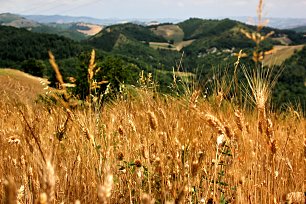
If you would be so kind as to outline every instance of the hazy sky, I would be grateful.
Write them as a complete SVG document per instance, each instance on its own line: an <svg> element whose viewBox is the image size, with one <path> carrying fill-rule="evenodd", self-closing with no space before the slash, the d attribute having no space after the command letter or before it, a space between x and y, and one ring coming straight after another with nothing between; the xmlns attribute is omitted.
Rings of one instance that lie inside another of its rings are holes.
<svg viewBox="0 0 306 204"><path fill-rule="evenodd" d="M56 14L76 16L87 16L99 18L163 18L167 17L183 19L191 17L211 18L233 16L256 16L256 5L258 4L258 0L0 0L0 13L8 12L22 14L41 14L45 15ZM281 17L302 18L306 18L306 0L265 0L264 16L269 17Z"/></svg>

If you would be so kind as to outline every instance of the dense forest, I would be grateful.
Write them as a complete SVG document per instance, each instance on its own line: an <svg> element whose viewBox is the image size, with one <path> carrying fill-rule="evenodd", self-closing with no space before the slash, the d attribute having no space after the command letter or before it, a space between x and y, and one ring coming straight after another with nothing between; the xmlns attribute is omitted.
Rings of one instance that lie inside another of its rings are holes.
<svg viewBox="0 0 306 204"><path fill-rule="evenodd" d="M14 67L19 68L22 63L27 60L31 59L44 60L48 59L48 50L52 51L59 59L66 59L77 55L82 52L86 50L86 46L80 44L72 40L59 36L51 34L44 34L34 33L29 31L25 29L19 29L11 27L4 26L0 26L0 67Z"/></svg>

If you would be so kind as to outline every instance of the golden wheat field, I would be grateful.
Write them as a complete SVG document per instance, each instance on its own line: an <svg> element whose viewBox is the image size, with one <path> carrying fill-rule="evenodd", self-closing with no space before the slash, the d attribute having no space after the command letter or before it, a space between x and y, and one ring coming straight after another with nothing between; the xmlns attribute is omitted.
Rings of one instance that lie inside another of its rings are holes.
<svg viewBox="0 0 306 204"><path fill-rule="evenodd" d="M286 203L304 203L306 150L305 135L305 119L302 113L289 108L285 113L272 113L265 103L261 103L265 96L260 95L254 109L248 109L220 97L220 92L209 98L203 97L197 89L190 94L179 98L168 95L162 95L144 87L136 89L134 93L100 106L92 102L90 106L71 107L63 100L55 104L24 102L23 98L16 97L10 100L1 100L0 139L0 203L7 203Z"/></svg>
<svg viewBox="0 0 306 204"><path fill-rule="evenodd" d="M197 203L212 204L216 203L257 204L305 203L306 181L306 124L305 113L290 106L283 112L273 111L271 101L272 90L278 77L272 78L270 68L254 67L253 72L243 71L247 82L244 86L237 83L236 69L244 68L238 62L244 54L241 50L232 75L228 74L229 82L220 77L215 78L213 93L207 97L205 90L189 87L181 96L160 93L155 90L151 77L140 76L141 87L130 87L111 100L100 102L101 97L94 94L95 86L94 76L98 69L95 63L95 53L93 49L89 63L87 76L89 87L89 95L86 102L80 103L69 92L52 53L49 53L51 65L56 74L61 90L47 88L47 82L16 71L4 70L0 72L0 180L0 203L34 203L38 204L61 203L100 203L111 204L115 203L170 204ZM273 34L261 35L242 30L245 35L259 46L261 41ZM259 64L265 56L257 50L253 54L253 60ZM236 92L230 96L226 93L231 87ZM259 14L263 2L259 1ZM174 76L174 84L179 83Z"/></svg>

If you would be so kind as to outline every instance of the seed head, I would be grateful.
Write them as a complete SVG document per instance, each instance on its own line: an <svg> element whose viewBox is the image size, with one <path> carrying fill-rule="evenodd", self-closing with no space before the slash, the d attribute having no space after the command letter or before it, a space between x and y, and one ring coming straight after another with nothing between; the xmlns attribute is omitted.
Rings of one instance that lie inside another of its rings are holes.
<svg viewBox="0 0 306 204"><path fill-rule="evenodd" d="M155 112L149 111L148 114L149 120L149 124L151 128L151 129L156 130L157 130L158 126L158 122L155 114L153 113Z"/></svg>

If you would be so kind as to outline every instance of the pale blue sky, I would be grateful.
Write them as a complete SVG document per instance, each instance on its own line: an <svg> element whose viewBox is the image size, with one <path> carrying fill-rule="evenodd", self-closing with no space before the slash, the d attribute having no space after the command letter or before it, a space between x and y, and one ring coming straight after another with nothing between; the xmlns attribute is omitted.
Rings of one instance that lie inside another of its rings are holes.
<svg viewBox="0 0 306 204"><path fill-rule="evenodd" d="M0 0L0 13L8 12L22 14L38 14L47 15L56 14L76 16L86 16L98 18L174 18L185 19L191 17L212 18L234 16L256 16L256 7L258 3L258 0ZM306 0L265 0L264 16L269 17L281 17L302 18L306 18Z"/></svg>

